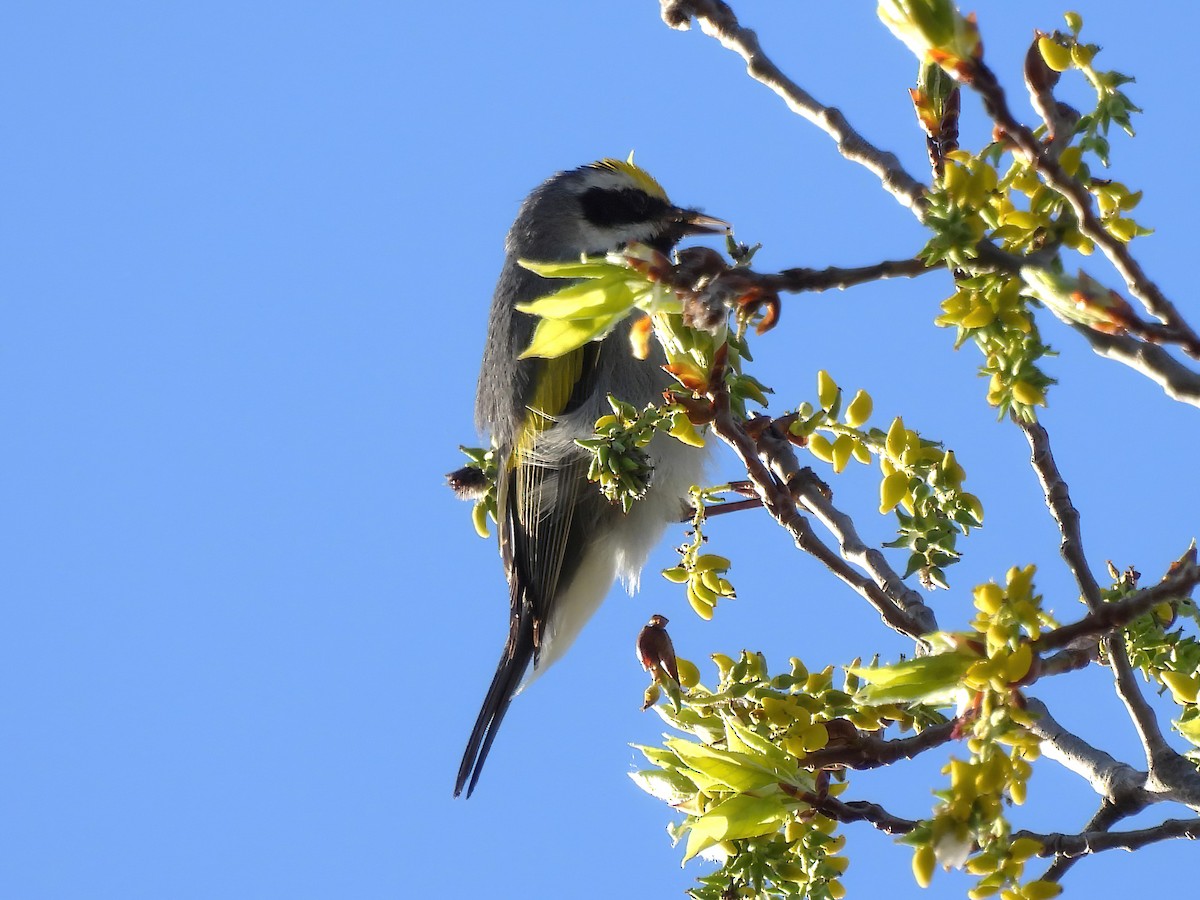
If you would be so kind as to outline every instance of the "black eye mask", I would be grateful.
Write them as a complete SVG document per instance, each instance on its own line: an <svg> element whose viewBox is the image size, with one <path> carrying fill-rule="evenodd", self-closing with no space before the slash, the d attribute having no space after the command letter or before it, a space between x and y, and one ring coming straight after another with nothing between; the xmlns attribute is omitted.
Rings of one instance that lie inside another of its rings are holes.
<svg viewBox="0 0 1200 900"><path fill-rule="evenodd" d="M620 189L590 188L581 195L580 200L583 213L587 220L598 227L612 227L649 221L661 217L670 206L667 202L636 189L626 188Z"/></svg>

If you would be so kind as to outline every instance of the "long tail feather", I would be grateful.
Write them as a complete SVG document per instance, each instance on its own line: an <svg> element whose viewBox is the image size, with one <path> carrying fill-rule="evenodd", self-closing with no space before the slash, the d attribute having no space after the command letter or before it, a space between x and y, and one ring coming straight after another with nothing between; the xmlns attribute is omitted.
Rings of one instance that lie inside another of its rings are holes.
<svg viewBox="0 0 1200 900"><path fill-rule="evenodd" d="M534 653L533 626L529 623L519 623L513 638L506 645L474 726L460 765L453 796L458 797L465 786L468 799L474 790L497 732Z"/></svg>

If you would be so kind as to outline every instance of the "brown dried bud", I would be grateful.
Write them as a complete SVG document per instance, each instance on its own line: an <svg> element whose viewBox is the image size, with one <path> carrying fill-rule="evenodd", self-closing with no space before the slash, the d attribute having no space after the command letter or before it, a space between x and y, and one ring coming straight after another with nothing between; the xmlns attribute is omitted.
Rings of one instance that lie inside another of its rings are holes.
<svg viewBox="0 0 1200 900"><path fill-rule="evenodd" d="M485 494L488 486L488 480L485 474L481 469L471 466L465 466L446 475L448 485L460 499L469 500L477 500Z"/></svg>
<svg viewBox="0 0 1200 900"><path fill-rule="evenodd" d="M675 654L671 639L665 628L669 619L659 614L654 614L638 634L635 645L638 659L644 669L653 673L656 680L660 680L664 672L678 685L679 675Z"/></svg>
<svg viewBox="0 0 1200 900"><path fill-rule="evenodd" d="M702 286L702 281L714 278L729 269L729 265L719 252L709 247L696 246L680 249L676 254L678 261L674 269L673 283L675 287L695 290Z"/></svg>

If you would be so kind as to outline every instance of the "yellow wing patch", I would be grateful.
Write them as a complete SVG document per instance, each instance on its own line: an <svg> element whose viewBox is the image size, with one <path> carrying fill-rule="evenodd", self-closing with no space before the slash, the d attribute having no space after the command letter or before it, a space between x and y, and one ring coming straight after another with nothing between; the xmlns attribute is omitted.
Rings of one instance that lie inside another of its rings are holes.
<svg viewBox="0 0 1200 900"><path fill-rule="evenodd" d="M531 450L538 434L551 426L566 407L577 384L582 375L586 348L579 348L563 356L544 360L530 401L527 406L527 414L522 425L521 436L517 444L514 456L519 456Z"/></svg>

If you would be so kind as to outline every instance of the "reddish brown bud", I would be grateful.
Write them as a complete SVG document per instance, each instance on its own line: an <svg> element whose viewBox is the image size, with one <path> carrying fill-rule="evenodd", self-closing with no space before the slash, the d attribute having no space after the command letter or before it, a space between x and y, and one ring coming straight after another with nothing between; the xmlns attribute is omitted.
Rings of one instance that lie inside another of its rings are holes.
<svg viewBox="0 0 1200 900"><path fill-rule="evenodd" d="M663 672L669 676L678 684L679 678L677 663L671 639L665 628L668 618L655 613L638 634L635 645L637 656L644 670L653 672L657 681Z"/></svg>

